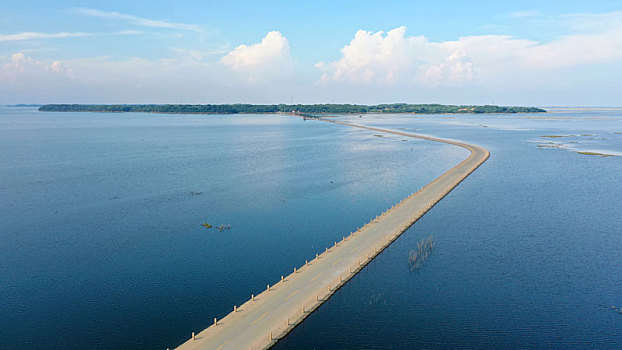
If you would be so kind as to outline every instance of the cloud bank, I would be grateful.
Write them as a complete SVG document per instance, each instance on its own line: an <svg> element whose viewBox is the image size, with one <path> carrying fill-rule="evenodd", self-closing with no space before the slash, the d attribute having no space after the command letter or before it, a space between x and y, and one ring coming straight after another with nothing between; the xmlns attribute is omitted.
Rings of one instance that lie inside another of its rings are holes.
<svg viewBox="0 0 622 350"><path fill-rule="evenodd" d="M472 82L485 83L500 77L505 77L527 73L538 74L543 71L618 61L622 59L622 22L598 32L567 35L546 43L512 37L507 35L486 35L462 37L454 41L431 42L424 36L406 36L406 27L399 27L386 33L382 31L374 32L359 30L350 43L341 49L341 59L331 62L321 62L315 65L322 71L321 80L326 83L345 82L358 84L419 85L438 85L459 86Z"/></svg>
<svg viewBox="0 0 622 350"><path fill-rule="evenodd" d="M406 36L406 27L401 26L386 33L380 31L375 33L361 30L356 33L353 40L341 50L342 59L329 63L321 62L315 65L323 72L321 80L325 82L339 82L344 81L353 83L410 84L460 84L473 78L473 68L469 58L465 53L458 49L449 49L435 43L431 43L425 36Z"/></svg>

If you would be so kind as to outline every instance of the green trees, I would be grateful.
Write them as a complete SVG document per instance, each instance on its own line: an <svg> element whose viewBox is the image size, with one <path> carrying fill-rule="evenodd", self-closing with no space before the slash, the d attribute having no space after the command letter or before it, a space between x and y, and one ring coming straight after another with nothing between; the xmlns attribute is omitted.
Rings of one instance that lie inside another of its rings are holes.
<svg viewBox="0 0 622 350"><path fill-rule="evenodd" d="M214 105L208 104L204 105L156 104L132 105L100 105L78 104L53 104L41 106L39 111L80 112L137 112L158 113L239 114L246 113L250 114L265 113L289 113L294 112L312 114L323 114L327 113L342 114L387 113L435 114L454 113L542 113L547 111L533 107L509 107L488 105L480 106L447 105L433 104L412 104L399 103L395 104L384 104L368 106L364 105L340 104L288 105L283 104L273 105L231 104Z"/></svg>

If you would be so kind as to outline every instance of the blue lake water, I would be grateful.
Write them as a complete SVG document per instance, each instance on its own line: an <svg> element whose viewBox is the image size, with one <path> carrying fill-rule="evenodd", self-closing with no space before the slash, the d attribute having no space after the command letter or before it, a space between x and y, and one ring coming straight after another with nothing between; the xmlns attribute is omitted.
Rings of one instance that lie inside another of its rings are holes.
<svg viewBox="0 0 622 350"><path fill-rule="evenodd" d="M466 157L467 152L457 147L395 136L378 137L370 131L276 115L225 116L81 113L43 113L31 108L0 108L0 348L23 349L83 348L88 349L163 349L175 346L224 315L298 265ZM370 116L350 118L359 123L464 140L482 145L490 149L492 157L276 347L280 349L369 348L499 348L503 347L614 348L622 347L622 275L622 158L581 155L573 151L597 151L613 155L622 150L622 111L558 110L539 120L527 116ZM428 234L433 234L437 245L421 270L409 271L407 253ZM202 223L231 225L231 230L204 229Z"/></svg>
<svg viewBox="0 0 622 350"><path fill-rule="evenodd" d="M465 151L453 147L393 137L377 137L372 133L284 116L220 116L73 113L44 113L28 108L7 108L0 110L0 344L0 348L25 349L78 348L166 349L177 345L238 305L308 259L417 188L427 183L467 155ZM202 222L231 225L231 230L221 231L201 227Z"/></svg>
<svg viewBox="0 0 622 350"><path fill-rule="evenodd" d="M321 349L500 348L622 349L622 159L576 154L574 150L597 150L615 155L622 150L622 111L564 111L548 114L546 119L534 119L529 116L443 116L425 117L377 116L355 121L396 129L401 128L481 144L491 151L490 159L412 227L279 344L274 349ZM435 236L436 247L421 269L412 273L407 263L408 252L416 247L417 242L431 233ZM536 146L563 134L567 137L553 139L563 148L544 148Z"/></svg>

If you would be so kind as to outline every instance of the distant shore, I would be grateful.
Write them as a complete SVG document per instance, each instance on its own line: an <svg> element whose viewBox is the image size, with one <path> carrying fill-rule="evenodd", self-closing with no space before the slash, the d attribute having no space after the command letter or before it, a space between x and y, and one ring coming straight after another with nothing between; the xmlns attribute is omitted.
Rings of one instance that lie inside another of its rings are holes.
<svg viewBox="0 0 622 350"><path fill-rule="evenodd" d="M487 105L451 105L429 104L400 104L361 105L343 104L287 105L283 104L275 105L227 104L215 105L210 104L200 105L178 104L121 104L107 105L85 104L49 104L39 107L39 111L56 112L131 112L185 114L258 114L291 113L303 113L322 114L326 113L339 114L362 114L375 113L398 114L488 114L547 113L544 109L533 107L503 106Z"/></svg>

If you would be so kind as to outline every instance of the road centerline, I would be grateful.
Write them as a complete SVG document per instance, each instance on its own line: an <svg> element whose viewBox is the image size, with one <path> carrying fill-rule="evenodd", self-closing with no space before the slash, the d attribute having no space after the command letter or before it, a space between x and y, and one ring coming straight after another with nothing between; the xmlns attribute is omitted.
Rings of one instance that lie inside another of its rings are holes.
<svg viewBox="0 0 622 350"><path fill-rule="evenodd" d="M270 313L268 312L270 311L267 311L251 323L251 326L254 326L256 323Z"/></svg>

